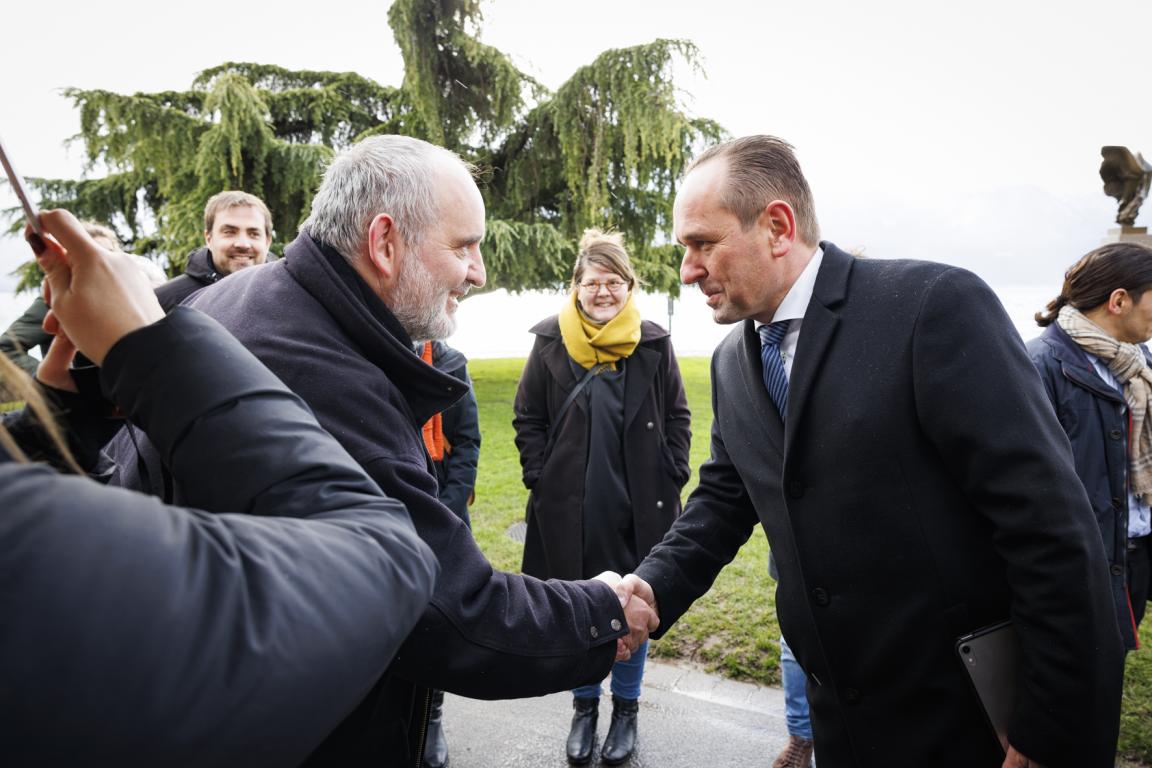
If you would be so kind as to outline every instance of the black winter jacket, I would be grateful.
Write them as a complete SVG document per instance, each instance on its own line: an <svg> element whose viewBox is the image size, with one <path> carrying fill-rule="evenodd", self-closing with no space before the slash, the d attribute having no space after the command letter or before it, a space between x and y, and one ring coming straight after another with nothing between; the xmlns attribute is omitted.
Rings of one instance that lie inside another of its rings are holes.
<svg viewBox="0 0 1152 768"><path fill-rule="evenodd" d="M299 764L355 705L386 666L423 608L434 583L437 565L398 501L387 499L294 395L212 320L185 308L123 339L108 354L101 374L106 391L147 433L174 469L191 505L249 515L213 514L167 506L156 499L32 465L14 463L0 450L0 606L0 750L6 765L221 765L278 766ZM17 435L37 434L19 426L31 417L23 413L8 417Z"/></svg>
<svg viewBox="0 0 1152 768"><path fill-rule="evenodd" d="M584 552L586 474L591 419L586 395L578 395L558 424L555 417L578 380L562 339L557 316L548 317L530 329L537 337L524 369L515 398L513 422L525 486L531 490L526 513L527 528L522 571L543 578L575 578L592 571L589 553ZM654 322L642 321L640 343L625 362L622 441L628 498L632 511L631 540L628 547L640 560L660 541L681 511L680 494L690 475L691 418L680 371L668 332ZM613 570L632 571L639 561L612 563Z"/></svg>
<svg viewBox="0 0 1152 768"><path fill-rule="evenodd" d="M183 274L173 278L157 288L155 292L161 306L166 313L171 311L188 297L204 288L217 282L225 276L216 269L210 250L205 246L192 251L188 256L186 266Z"/></svg>
<svg viewBox="0 0 1152 768"><path fill-rule="evenodd" d="M426 612L374 690L313 757L312 764L353 765L415 765L420 761L429 687L483 699L536 696L602 680L614 663L616 639L628 631L616 594L600 581L558 582L493 571L464 524L437 499L437 485L421 434L422 424L463 396L463 382L422 362L396 318L336 251L321 247L304 232L286 250L284 259L257 269L245 269L192 299L192 305L216 318L312 408L317 417L383 489L406 505L418 532L445 566ZM178 481L174 489L177 500L191 489ZM129 473L136 460L126 455L122 465Z"/></svg>

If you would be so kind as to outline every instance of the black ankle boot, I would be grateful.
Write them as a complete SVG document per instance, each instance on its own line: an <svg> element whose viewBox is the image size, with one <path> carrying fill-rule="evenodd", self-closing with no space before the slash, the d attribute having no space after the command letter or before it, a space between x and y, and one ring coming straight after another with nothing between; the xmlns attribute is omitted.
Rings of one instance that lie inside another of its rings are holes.
<svg viewBox="0 0 1152 768"><path fill-rule="evenodd" d="M596 729L598 717L598 698L574 697L573 702L574 713L567 742L567 758L570 764L583 765L590 761L596 738Z"/></svg>
<svg viewBox="0 0 1152 768"><path fill-rule="evenodd" d="M432 690L431 696L430 716L425 741L422 768L445 768L448 763L448 750L443 730L443 720L442 720L444 691Z"/></svg>
<svg viewBox="0 0 1152 768"><path fill-rule="evenodd" d="M624 762L630 758L635 748L637 740L637 727L638 701L623 699L613 696L613 710L609 730L604 743L601 755L602 762L608 765L616 765Z"/></svg>

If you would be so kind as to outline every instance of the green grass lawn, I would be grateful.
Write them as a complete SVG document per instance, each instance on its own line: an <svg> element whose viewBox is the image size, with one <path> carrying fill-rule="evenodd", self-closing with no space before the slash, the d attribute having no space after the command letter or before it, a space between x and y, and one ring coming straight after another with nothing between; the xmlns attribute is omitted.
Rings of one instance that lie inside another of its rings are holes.
<svg viewBox="0 0 1152 768"><path fill-rule="evenodd" d="M774 610L774 586L767 573L768 544L758 528L733 562L722 572L711 591L696 603L666 636L650 645L651 656L695 662L732 678L779 686L779 631ZM474 533L482 549L498 569L518 571L523 547L505 534L509 526L523 520L527 494L520 480L520 468L511 424L513 397L525 361L521 359L473 360L469 366L478 398L483 439L475 504L471 511ZM1152 647L1128 656L1120 747L1125 757L1152 764ZM680 361L693 418L692 477L685 491L685 498L697 482L695 471L707 456L711 420L708 359L686 358ZM1142 635L1152 646L1152 616L1142 624Z"/></svg>

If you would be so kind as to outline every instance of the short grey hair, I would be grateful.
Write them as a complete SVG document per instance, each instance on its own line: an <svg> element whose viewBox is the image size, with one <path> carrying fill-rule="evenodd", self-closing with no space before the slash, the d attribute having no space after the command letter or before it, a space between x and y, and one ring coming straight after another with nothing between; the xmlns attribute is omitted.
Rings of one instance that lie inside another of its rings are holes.
<svg viewBox="0 0 1152 768"><path fill-rule="evenodd" d="M303 225L314 238L333 247L347 259L353 260L366 249L369 225L375 216L384 212L392 217L406 245L412 247L419 245L439 212L435 173L438 161L457 163L472 176L473 168L453 152L412 137L396 135L379 135L366 138L336 156L327 169L320 187L313 200L310 215Z"/></svg>

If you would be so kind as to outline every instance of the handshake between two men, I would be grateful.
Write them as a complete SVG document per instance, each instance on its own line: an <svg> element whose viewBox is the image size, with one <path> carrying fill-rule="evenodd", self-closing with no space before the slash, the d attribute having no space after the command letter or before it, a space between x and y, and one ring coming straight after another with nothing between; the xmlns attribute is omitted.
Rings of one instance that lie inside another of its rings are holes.
<svg viewBox="0 0 1152 768"><path fill-rule="evenodd" d="M656 631L660 623L655 596L649 584L632 573L623 577L612 571L606 571L595 577L612 587L620 600L628 624L629 634L617 639L616 661L626 661L644 643L648 640L650 634Z"/></svg>

